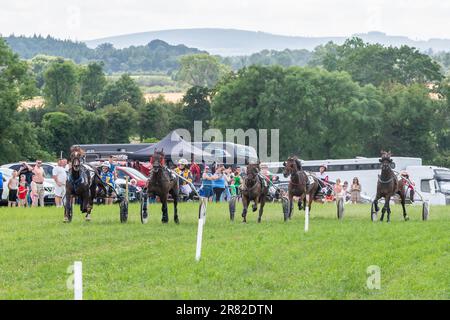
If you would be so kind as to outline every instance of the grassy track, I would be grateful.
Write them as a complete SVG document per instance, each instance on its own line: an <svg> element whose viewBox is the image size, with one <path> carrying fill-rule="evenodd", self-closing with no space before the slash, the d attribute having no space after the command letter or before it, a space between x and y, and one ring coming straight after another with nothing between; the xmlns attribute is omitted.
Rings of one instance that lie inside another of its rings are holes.
<svg viewBox="0 0 450 320"><path fill-rule="evenodd" d="M421 222L421 207L408 207L411 221L403 223L400 206L394 206L391 224L370 222L368 205L346 206L344 221L336 221L335 206L314 204L309 233L303 233L304 214L295 211L293 219L287 223L282 222L281 204L268 204L261 224L256 224L256 213L249 213L249 223L245 225L238 220L232 223L228 220L228 210L225 204L209 204L204 234L202 258L198 264L194 261L198 204L180 204L180 225L173 224L172 205L169 206L171 222L163 226L160 221L160 207L151 206L151 216L148 225L141 225L137 206L130 207L130 221L126 224L119 224L118 207L94 207L93 222L86 223L76 209L72 224L62 224L62 211L55 208L17 209L0 208L0 299L73 299L73 293L66 288L67 268L76 260L83 260L84 299L262 299L390 299L394 298L417 299L450 299L450 209L446 207L432 207L429 222ZM371 264L381 267L381 290L366 289L367 269Z"/></svg>

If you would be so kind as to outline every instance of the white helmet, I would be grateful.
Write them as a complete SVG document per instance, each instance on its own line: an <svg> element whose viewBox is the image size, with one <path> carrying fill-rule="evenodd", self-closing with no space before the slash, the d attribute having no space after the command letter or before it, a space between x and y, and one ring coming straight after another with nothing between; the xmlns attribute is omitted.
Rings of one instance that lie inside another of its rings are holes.
<svg viewBox="0 0 450 320"><path fill-rule="evenodd" d="M102 168L107 167L105 168L111 169L111 165L110 165L109 161L104 161L106 162L103 162L101 166Z"/></svg>
<svg viewBox="0 0 450 320"><path fill-rule="evenodd" d="M185 159L183 158L179 160L178 163L179 164L184 165L188 165L188 161Z"/></svg>

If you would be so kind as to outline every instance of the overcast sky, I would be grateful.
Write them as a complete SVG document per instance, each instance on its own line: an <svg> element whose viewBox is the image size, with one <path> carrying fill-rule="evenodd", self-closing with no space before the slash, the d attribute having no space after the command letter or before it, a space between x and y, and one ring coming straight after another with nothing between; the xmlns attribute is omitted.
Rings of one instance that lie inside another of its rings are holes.
<svg viewBox="0 0 450 320"><path fill-rule="evenodd" d="M312 36L347 36L352 34L376 30L385 32L391 35L406 35L413 39L450 38L450 0L284 0L124 0L0 0L0 33L5 36L12 33L30 35L34 33L78 40L88 40L107 36L166 29L208 27L232 28L266 32L287 35Z"/></svg>

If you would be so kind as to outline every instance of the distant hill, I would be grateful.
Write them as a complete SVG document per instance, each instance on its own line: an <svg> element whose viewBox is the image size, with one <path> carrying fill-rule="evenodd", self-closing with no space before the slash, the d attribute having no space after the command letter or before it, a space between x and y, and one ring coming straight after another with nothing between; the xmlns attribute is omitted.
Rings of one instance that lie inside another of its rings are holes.
<svg viewBox="0 0 450 320"><path fill-rule="evenodd" d="M85 41L89 47L94 48L100 44L107 42L112 44L117 48L124 48L133 45L143 45L154 39L160 39L171 44L177 44L182 43L189 47L193 47L223 56L248 55L265 50L303 49L312 50L317 46L332 41L338 44L342 44L348 37L311 37L289 36L277 35L263 32L259 32L230 29L206 28L197 28L195 29L179 29L154 31L121 35L98 39ZM370 43L380 43L386 45L398 46L405 45L415 47L422 51L427 51L431 48L434 52L443 51L450 51L450 39L432 39L425 41L417 41L401 36L391 36L381 32L370 32L366 34L357 34L355 35Z"/></svg>

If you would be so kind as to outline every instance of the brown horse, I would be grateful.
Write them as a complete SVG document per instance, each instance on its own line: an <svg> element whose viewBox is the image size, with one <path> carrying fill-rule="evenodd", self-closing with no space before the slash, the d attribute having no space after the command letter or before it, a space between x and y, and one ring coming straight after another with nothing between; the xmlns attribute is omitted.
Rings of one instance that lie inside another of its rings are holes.
<svg viewBox="0 0 450 320"><path fill-rule="evenodd" d="M260 175L260 164L249 164L247 167L247 174L241 190L242 196L243 210L242 215L244 224L247 222L246 218L249 204L252 200L254 202L253 207L253 211L257 211L257 205L259 202L260 206L258 219L258 223L260 223L263 214L263 210L268 192L268 183L263 183L265 178Z"/></svg>
<svg viewBox="0 0 450 320"><path fill-rule="evenodd" d="M373 203L371 215L372 221L374 221L379 210L378 204L378 200L384 197L385 201L384 205L382 209L382 213L380 221L383 221L385 213L387 212L387 222L390 222L390 216L391 212L390 205L390 199L396 194L400 195L403 212L403 216L405 221L409 220L406 210L405 206L406 196L405 190L406 182L404 179L398 180L397 176L394 172L391 167L393 161L391 158L391 152L382 151L379 161L381 164L381 175L379 175L377 183L377 193Z"/></svg>
<svg viewBox="0 0 450 320"><path fill-rule="evenodd" d="M299 210L303 209L302 208L302 203L305 210L308 204L308 210L312 209L311 208L312 202L319 190L319 183L316 177L311 175L307 175L305 171L303 171L300 160L296 156L291 156L283 163L284 167L284 171L283 174L286 179L290 175L290 179L288 187L289 209L287 213L285 212L284 220L291 219L293 208L293 197L295 196L299 197L298 204Z"/></svg>
<svg viewBox="0 0 450 320"><path fill-rule="evenodd" d="M179 189L178 182L178 178L174 177L165 164L163 151L157 152L155 152L151 159L151 162L153 166L150 172L148 181L147 182L147 193L143 200L143 212L144 222L147 218L147 196L153 197L154 196L158 196L162 204L162 223L168 223L169 220L168 215L168 207L167 203L169 194L172 196L174 205L174 220L178 225L179 221L177 210L177 206Z"/></svg>
<svg viewBox="0 0 450 320"><path fill-rule="evenodd" d="M70 164L71 164L66 185L65 203L64 218L64 222L71 222L72 218L72 204L75 197L79 198L80 202L80 209L82 213L86 213L85 220L90 222L91 218L90 217L97 191L106 193L106 189L97 171L93 168L82 163L82 160L84 156L84 151L78 146L71 147Z"/></svg>

